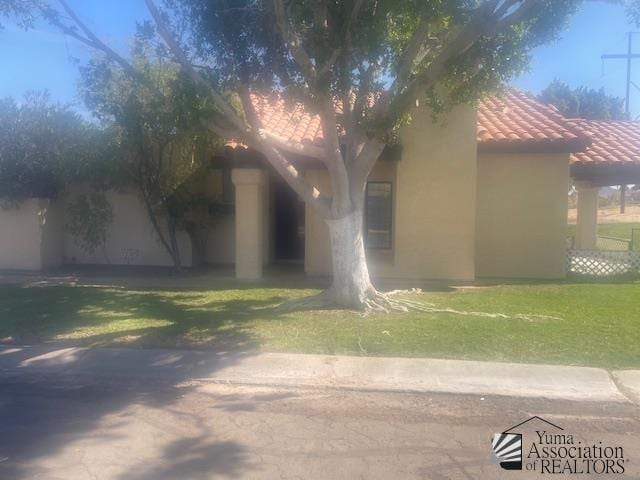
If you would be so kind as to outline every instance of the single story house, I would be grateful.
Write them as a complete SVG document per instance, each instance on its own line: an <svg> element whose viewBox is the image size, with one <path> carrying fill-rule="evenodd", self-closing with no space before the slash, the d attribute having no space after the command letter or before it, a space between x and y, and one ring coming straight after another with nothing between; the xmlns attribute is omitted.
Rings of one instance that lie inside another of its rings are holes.
<svg viewBox="0 0 640 480"><path fill-rule="evenodd" d="M480 277L561 278L565 276L568 189L573 175L580 183L581 200L586 187L595 188L602 176L594 174L589 162L598 161L601 144L581 122L564 119L553 107L541 104L522 92L510 90L480 102L477 108L462 105L434 123L430 112L421 107L415 110L412 123L401 130L398 147L387 149L371 173L366 193L365 244L373 278L472 280ZM209 233L205 258L207 264L234 264L238 278L260 278L264 265L282 262L299 265L309 275L329 275L331 266L327 227L261 159L260 153L232 143L224 151L213 156L210 173L203 180L206 191L232 205L230 214L220 217ZM0 268L37 270L67 264L98 264L107 262L100 252L90 254L80 249L72 236L64 230L66 205L76 192L72 190L53 202L32 198L17 209L0 210ZM157 240L136 192L108 192L108 198L115 213L106 248L111 264L171 265L170 259ZM292 144L323 141L318 118L266 97L255 102L266 128ZM328 178L321 163L301 156L291 161L321 191L329 191ZM187 234L180 234L181 254L188 264L192 249ZM637 183L616 172L615 183ZM636 179L639 155L632 155Z"/></svg>

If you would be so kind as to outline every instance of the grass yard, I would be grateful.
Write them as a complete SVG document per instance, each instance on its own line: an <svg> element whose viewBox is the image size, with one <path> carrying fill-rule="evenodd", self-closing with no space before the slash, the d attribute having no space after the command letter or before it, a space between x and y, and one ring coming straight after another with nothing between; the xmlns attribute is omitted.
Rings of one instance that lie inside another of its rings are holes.
<svg viewBox="0 0 640 480"><path fill-rule="evenodd" d="M625 223L602 223L598 225L598 234L600 235L624 239L631 240L633 229L640 229L640 223L629 222ZM569 235L575 235L575 225L569 225Z"/></svg>
<svg viewBox="0 0 640 480"><path fill-rule="evenodd" d="M630 240L632 237L632 229L640 229L640 223L613 223L611 224L600 224L598 228L600 234L605 236L609 236L618 238L622 238Z"/></svg>
<svg viewBox="0 0 640 480"><path fill-rule="evenodd" d="M311 294L315 290L282 288L218 288L206 291L170 289L152 290L111 287L0 285L0 340L6 343L69 342L77 344L240 349L254 349L263 351L366 355L411 356L588 365L613 368L640 367L640 281L607 284L577 283L503 285L414 295L418 300L460 310L513 314L532 314L556 317L530 320L419 313L380 315L363 318L354 313L338 311L280 313L272 307L285 299Z"/></svg>

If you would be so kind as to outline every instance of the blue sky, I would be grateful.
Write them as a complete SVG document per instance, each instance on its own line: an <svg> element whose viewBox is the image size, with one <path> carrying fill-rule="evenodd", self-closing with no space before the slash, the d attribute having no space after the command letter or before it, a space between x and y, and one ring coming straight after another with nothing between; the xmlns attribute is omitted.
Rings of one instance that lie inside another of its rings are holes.
<svg viewBox="0 0 640 480"><path fill-rule="evenodd" d="M558 41L536 49L529 72L514 80L513 84L527 91L539 92L555 78L574 86L584 85L595 88L604 87L608 93L623 97L625 90L625 62L621 60L608 61L603 65L600 56L605 53L621 53L626 51L626 32L636 29L628 21L622 8L598 2L586 2L578 14L574 16ZM77 63L89 59L90 51L73 40L55 32L45 26L41 26L34 31L24 32L18 28L5 22L5 29L0 32L0 97L9 96L19 97L26 91L48 89L54 99L79 104L76 94ZM70 2L81 16L102 38L122 52L127 52L135 27L135 21L149 18L142 0L75 0ZM640 115L640 91L632 92L632 112L634 116ZM633 76L640 85L640 60L636 60ZM640 53L640 34L633 45Z"/></svg>

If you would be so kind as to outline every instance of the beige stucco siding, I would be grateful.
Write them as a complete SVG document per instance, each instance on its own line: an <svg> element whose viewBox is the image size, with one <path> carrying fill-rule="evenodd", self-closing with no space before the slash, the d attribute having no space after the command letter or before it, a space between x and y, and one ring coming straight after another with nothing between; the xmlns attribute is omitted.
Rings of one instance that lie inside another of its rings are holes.
<svg viewBox="0 0 640 480"><path fill-rule="evenodd" d="M113 222L109 225L106 247L106 258L100 248L91 254L83 250L67 230L64 235L64 262L71 264L103 264L108 263L119 265L173 266L173 262L158 238L149 219L144 205L139 195L133 191L118 192L112 191L105 194L113 210ZM190 239L186 233L181 231L177 236L180 253L183 266L192 266L192 252ZM79 189L67 195L66 201L67 205L71 202L75 194L83 190Z"/></svg>
<svg viewBox="0 0 640 480"><path fill-rule="evenodd" d="M231 212L226 213L215 219L208 233L206 262L210 264L235 264L236 240L236 216L234 203ZM261 204L262 211L261 220L263 231L263 264L272 262L274 249L273 240L274 217L275 213L273 206L272 189L274 178L265 172L265 181L261 189L263 197ZM216 186L208 188L215 197ZM234 190L235 197L235 187L231 186Z"/></svg>
<svg viewBox="0 0 640 480"><path fill-rule="evenodd" d="M569 182L569 156L564 154L480 154L478 160L477 261L476 268L478 277L559 278L565 276L565 259L567 212L567 190Z"/></svg>
<svg viewBox="0 0 640 480"><path fill-rule="evenodd" d="M402 158L397 162L378 162L369 179L377 181L386 180L393 182L393 248L388 251L367 251L369 265L373 276L389 278L472 280L475 276L476 154L476 112L468 107L459 107L438 123L433 123L430 113L423 109L414 112L412 124L401 130ZM311 274L329 274L331 266L329 243L326 227L308 206L306 212L306 247L305 270ZM309 171L307 176L321 192L329 192L326 171Z"/></svg>
<svg viewBox="0 0 640 480"><path fill-rule="evenodd" d="M61 262L62 244L62 225L57 205L49 200L43 199L29 199L17 205L0 207L0 269L37 270L59 266Z"/></svg>
<svg viewBox="0 0 640 480"><path fill-rule="evenodd" d="M235 213L227 213L215 219L214 224L209 228L207 239L206 263L213 264L233 264L235 261Z"/></svg>
<svg viewBox="0 0 640 480"><path fill-rule="evenodd" d="M40 218L41 228L41 269L57 268L62 265L63 261L64 243L64 214L61 202L57 201L46 201L46 207L41 210Z"/></svg>

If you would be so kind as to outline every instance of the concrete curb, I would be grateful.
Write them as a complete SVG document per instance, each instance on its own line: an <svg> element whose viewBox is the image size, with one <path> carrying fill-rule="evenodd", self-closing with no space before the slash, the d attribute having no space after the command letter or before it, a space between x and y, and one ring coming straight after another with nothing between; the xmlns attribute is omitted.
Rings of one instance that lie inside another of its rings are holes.
<svg viewBox="0 0 640 480"><path fill-rule="evenodd" d="M632 401L636 403L640 404L640 370L623 370L621 371L613 371L612 376L620 391Z"/></svg>
<svg viewBox="0 0 640 480"><path fill-rule="evenodd" d="M630 399L629 391L640 396L640 371L615 372L612 377L606 370L595 368L429 359L362 357L264 353L258 354L176 350L100 348L63 348L45 345L32 346L0 346L0 371L6 375L35 374L70 374L100 376L136 376L183 380L193 380L242 384L315 387L391 391L432 392L530 397L598 402L624 402Z"/></svg>

